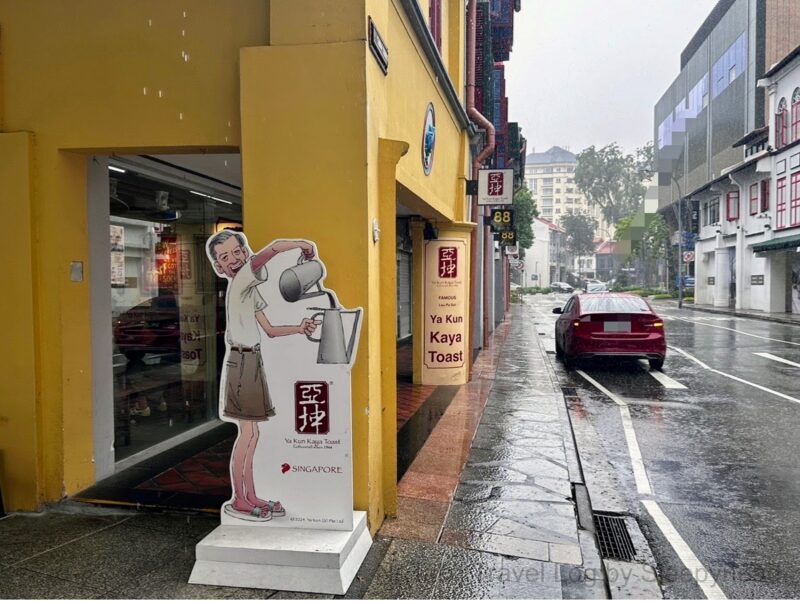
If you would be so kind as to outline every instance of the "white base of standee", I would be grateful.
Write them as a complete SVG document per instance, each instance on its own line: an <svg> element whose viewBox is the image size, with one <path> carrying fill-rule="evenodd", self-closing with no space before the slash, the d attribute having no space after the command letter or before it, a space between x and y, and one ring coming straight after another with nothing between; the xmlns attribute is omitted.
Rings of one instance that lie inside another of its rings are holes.
<svg viewBox="0 0 800 604"><path fill-rule="evenodd" d="M365 511L353 511L353 531L233 526L221 525L196 545L196 561L188 583L221 586L254 588L342 595L348 588L371 546L372 540L367 525Z"/></svg>

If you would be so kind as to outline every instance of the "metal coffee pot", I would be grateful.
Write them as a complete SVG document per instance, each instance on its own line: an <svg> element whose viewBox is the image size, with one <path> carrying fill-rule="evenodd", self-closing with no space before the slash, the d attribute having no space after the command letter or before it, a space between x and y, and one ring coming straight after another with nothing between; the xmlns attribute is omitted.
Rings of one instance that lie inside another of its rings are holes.
<svg viewBox="0 0 800 604"><path fill-rule="evenodd" d="M288 302L295 302L305 299L327 295L330 303L330 308L308 308L316 312L310 319L315 320L321 319L322 324L319 337L305 336L311 341L319 344L317 362L321 364L349 364L352 358L360 318L361 310L347 311L338 307L334 295L330 291L321 289L319 283L324 273L322 264L316 260L306 260L301 257L296 266L284 270L279 280L279 289L283 298ZM356 314L350 336L346 339L342 314ZM316 286L317 291L308 291Z"/></svg>
<svg viewBox="0 0 800 604"><path fill-rule="evenodd" d="M317 362L321 364L347 364L351 361L361 313L361 309L347 311L340 308L309 308L309 310L320 311L311 316L311 320L317 320L321 316L322 322L319 339L311 336L306 336L310 341L319 343ZM348 338L345 337L344 325L342 318L342 314L354 314L355 318Z"/></svg>
<svg viewBox="0 0 800 604"><path fill-rule="evenodd" d="M300 300L319 296L327 294L320 288L319 283L323 275L323 268L321 263L316 260L309 260L305 261L302 257L296 266L284 270L279 279L279 289L283 298L288 302L296 302ZM315 285L318 291L309 292Z"/></svg>

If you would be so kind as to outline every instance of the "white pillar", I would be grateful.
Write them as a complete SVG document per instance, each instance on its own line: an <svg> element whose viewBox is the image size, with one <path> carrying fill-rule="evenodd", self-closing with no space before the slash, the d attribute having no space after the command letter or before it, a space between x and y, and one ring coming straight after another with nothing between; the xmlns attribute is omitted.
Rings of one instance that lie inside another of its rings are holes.
<svg viewBox="0 0 800 604"><path fill-rule="evenodd" d="M766 294L765 306L764 310L768 312L786 312L787 266L787 254L783 252L774 252L767 254L765 265L765 283L764 287Z"/></svg>
<svg viewBox="0 0 800 604"><path fill-rule="evenodd" d="M730 269L730 260L729 255L732 250L726 247L718 247L715 252L715 264L714 271L715 280L713 302L713 306L718 307L729 307Z"/></svg>
<svg viewBox="0 0 800 604"><path fill-rule="evenodd" d="M746 268L747 264L745 260L745 254L747 250L745 239L745 232L744 228L740 226L737 230L736 241L736 246L734 250L736 261L735 269L736 281L736 293L735 306L736 310L746 308L749 304L749 295L746 305L745 300L745 288Z"/></svg>

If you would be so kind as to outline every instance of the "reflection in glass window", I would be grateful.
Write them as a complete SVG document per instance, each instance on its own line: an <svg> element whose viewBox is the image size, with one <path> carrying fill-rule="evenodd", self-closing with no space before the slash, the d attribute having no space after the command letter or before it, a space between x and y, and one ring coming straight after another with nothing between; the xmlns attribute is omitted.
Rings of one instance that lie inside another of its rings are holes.
<svg viewBox="0 0 800 604"><path fill-rule="evenodd" d="M204 247L207 237L221 226L241 225L241 206L238 199L215 191L208 195L143 176L130 169L123 173L115 173L110 180L110 215L111 293L114 383L115 449L117 461L169 439L197 426L217 419L218 378L224 353L224 282L215 275L206 257Z"/></svg>
<svg viewBox="0 0 800 604"><path fill-rule="evenodd" d="M712 70L712 98L716 98L720 94L740 75L744 72L747 54L747 37L745 31L737 39L722 55L714 64Z"/></svg>

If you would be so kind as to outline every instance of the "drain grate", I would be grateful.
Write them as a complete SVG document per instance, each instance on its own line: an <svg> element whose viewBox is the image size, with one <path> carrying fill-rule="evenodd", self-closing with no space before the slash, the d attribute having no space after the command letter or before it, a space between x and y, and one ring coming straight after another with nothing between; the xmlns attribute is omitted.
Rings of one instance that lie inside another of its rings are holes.
<svg viewBox="0 0 800 604"><path fill-rule="evenodd" d="M634 561L636 553L633 544L627 529L625 518L621 516L603 513L593 513L595 529L602 558L626 561Z"/></svg>
<svg viewBox="0 0 800 604"><path fill-rule="evenodd" d="M578 396L576 387L562 387L561 389L564 396L567 397L576 397Z"/></svg>

